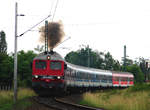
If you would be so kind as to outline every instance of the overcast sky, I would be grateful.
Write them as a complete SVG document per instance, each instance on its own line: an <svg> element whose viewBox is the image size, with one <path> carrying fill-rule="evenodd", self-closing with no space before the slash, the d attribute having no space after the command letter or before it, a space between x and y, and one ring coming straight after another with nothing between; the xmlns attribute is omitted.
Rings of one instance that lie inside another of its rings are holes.
<svg viewBox="0 0 150 110"><path fill-rule="evenodd" d="M59 0L58 4L54 19L54 21L62 21L64 25L64 29L66 36L63 38L66 39L71 35L71 39L54 49L64 56L70 51L79 49L79 45L85 44L86 46L88 43L91 49L105 52L109 51L115 59L121 60L121 57L123 57L123 46L126 45L127 47L127 55L133 59L141 56L145 58L150 58L150 51L149 53L150 45L150 0ZM1 15L0 22L0 30L4 30L6 34L8 46L8 52L14 52L14 29L15 19L14 21L15 15L15 2L18 2L18 13L27 15L23 17L18 17L18 35L22 33L46 17L54 12L55 6L57 0L0 0L0 11ZM40 35L38 31L39 28L44 25L44 22L32 30L36 31L29 32L24 35L18 39L18 50L33 50L39 43L40 45L39 38ZM52 17L46 19L50 22L52 19ZM69 49L61 49L61 47L65 47Z"/></svg>

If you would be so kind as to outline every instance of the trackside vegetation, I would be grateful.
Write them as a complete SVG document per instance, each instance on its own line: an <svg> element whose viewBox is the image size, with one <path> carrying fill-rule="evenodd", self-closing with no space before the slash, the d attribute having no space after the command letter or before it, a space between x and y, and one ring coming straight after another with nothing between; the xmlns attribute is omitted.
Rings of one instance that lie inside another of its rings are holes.
<svg viewBox="0 0 150 110"><path fill-rule="evenodd" d="M103 108L109 110L149 110L150 106L150 84L138 84L134 86L126 89L120 90L113 89L113 90L102 91L98 91L94 93L92 93L88 92L83 95L83 100L79 103L81 104L90 106L94 107Z"/></svg>
<svg viewBox="0 0 150 110"><path fill-rule="evenodd" d="M11 91L0 91L0 110L22 110L31 105L32 103L29 101L27 101L28 99L29 98L36 95L31 89L23 88L19 88L18 93L18 100L16 104L13 103L13 93L12 89Z"/></svg>

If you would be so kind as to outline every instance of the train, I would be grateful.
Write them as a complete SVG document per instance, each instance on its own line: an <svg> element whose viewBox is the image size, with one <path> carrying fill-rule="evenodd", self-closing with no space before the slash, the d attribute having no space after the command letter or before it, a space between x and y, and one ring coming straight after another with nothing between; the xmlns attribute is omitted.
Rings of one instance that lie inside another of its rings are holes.
<svg viewBox="0 0 150 110"><path fill-rule="evenodd" d="M122 88L132 86L134 85L134 77L132 73L126 72L121 72L105 70L98 69L86 67L75 65L65 61L60 54L54 51L49 51L51 52L44 52L38 55L33 59L32 68L32 87L36 93L40 95L45 94L57 93L69 91L76 91L87 90L105 88L113 88L120 87Z"/></svg>

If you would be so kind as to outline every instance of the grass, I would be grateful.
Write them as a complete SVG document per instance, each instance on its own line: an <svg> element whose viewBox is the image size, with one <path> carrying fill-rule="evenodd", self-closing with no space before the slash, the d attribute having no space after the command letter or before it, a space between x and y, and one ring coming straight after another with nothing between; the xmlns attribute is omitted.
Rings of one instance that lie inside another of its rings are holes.
<svg viewBox="0 0 150 110"><path fill-rule="evenodd" d="M26 107L32 104L30 103L32 102L27 101L29 97L35 96L36 95L31 89L23 88L19 88L18 93L18 100L16 104L14 104L13 99L13 91L0 91L0 110L10 110L17 109L24 110L25 108Z"/></svg>
<svg viewBox="0 0 150 110"><path fill-rule="evenodd" d="M83 96L83 100L79 103L82 104L87 105L100 108L104 108L110 110L149 110L150 108L150 85L145 85L145 84L143 85L137 85L133 87L128 88L123 90L114 90L102 91L104 92L99 91L94 93L89 93L91 92L85 93Z"/></svg>

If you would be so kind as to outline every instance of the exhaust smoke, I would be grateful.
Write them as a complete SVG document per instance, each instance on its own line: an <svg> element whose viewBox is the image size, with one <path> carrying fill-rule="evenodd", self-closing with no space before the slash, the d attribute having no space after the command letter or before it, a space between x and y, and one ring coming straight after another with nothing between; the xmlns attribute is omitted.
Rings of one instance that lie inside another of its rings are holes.
<svg viewBox="0 0 150 110"><path fill-rule="evenodd" d="M62 40L65 34L64 31L63 25L61 21L57 22L49 22L48 25L48 35L47 33L48 37L48 47L50 50L54 50L52 49L55 48ZM46 34L45 30L45 26L42 26L40 29L40 34L41 32L40 38L40 40L43 44L45 41L45 34Z"/></svg>

